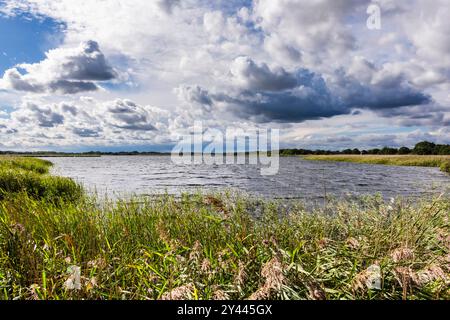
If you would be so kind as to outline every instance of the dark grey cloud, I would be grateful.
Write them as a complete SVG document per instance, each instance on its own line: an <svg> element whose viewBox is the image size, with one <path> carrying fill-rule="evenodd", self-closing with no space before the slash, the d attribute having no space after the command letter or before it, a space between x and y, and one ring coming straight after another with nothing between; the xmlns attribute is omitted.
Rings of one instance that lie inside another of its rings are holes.
<svg viewBox="0 0 450 320"><path fill-rule="evenodd" d="M354 77L347 74L342 69L337 71L331 79L331 85L332 91L337 93L349 108L364 108L373 110L394 109L407 106L423 105L432 101L430 96L414 88L401 76L393 77L387 76L375 83L363 83L359 81Z"/></svg>
<svg viewBox="0 0 450 320"><path fill-rule="evenodd" d="M412 126L444 126L442 127L450 126L450 118L446 118L445 114L448 110L448 108L444 106L434 103L429 104L413 106L408 106L390 109L384 109L376 111L378 114L384 117L396 119L396 121L399 125L411 127Z"/></svg>
<svg viewBox="0 0 450 320"><path fill-rule="evenodd" d="M97 85L94 82L78 81L63 80L59 80L54 82L49 83L48 88L51 92L65 94L74 94L82 92L94 91L98 89Z"/></svg>
<svg viewBox="0 0 450 320"><path fill-rule="evenodd" d="M101 51L97 42L91 40L82 44L82 51L78 54L67 57L67 61L63 62L61 66L62 70L61 74L61 78L64 79L84 81L105 81L114 79L117 75L113 68L108 64L104 55Z"/></svg>
<svg viewBox="0 0 450 320"><path fill-rule="evenodd" d="M195 86L184 95L186 101L208 104L217 103L225 104L228 110L238 117L258 122L299 122L347 114L364 109L372 110L382 115L388 116L389 112L401 112L403 107L412 106L422 106L432 102L431 97L412 87L401 75L393 76L389 74L378 76L377 81L372 83L364 83L340 69L327 81L319 74L303 68L290 73L281 68L272 71L265 63L257 64L247 57L239 57L233 63L231 69L233 88L226 92L211 93L205 89Z"/></svg>
<svg viewBox="0 0 450 320"><path fill-rule="evenodd" d="M223 94L214 95L214 100L218 102L226 102L230 111L240 118L250 119L256 122L268 122L272 121L279 122L298 122L326 117L330 117L346 113L349 111L343 104L336 100L327 90L311 87L304 87L297 90L292 90L281 92L261 92L255 93L251 91L244 91L235 96Z"/></svg>
<svg viewBox="0 0 450 320"><path fill-rule="evenodd" d="M240 57L235 59L230 70L235 79L248 89L252 90L277 91L295 88L298 84L297 77L293 74L286 72L282 67L272 71L265 63L258 65L248 57Z"/></svg>

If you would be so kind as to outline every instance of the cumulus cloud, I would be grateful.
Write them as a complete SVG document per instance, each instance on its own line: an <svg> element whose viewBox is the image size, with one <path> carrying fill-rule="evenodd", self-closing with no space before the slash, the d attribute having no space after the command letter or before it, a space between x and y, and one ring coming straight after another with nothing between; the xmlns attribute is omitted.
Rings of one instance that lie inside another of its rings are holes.
<svg viewBox="0 0 450 320"><path fill-rule="evenodd" d="M319 88L309 87L302 87L288 92L278 93L262 92L255 94L243 92L235 96L229 95L219 94L215 96L215 101L219 102L226 103L228 110L232 112L236 117L251 120L255 122L286 122L291 123L304 121L310 119L317 119L325 117L330 117L347 112L337 101L333 101L334 98L330 95L321 93Z"/></svg>
<svg viewBox="0 0 450 320"><path fill-rule="evenodd" d="M375 110L388 109L392 109L407 106L421 105L431 102L431 97L411 86L404 78L402 74L391 74L383 71L376 73L370 81L361 81L351 75L346 73L343 69L339 69L335 73L330 82L333 89L343 100L349 108L367 108Z"/></svg>
<svg viewBox="0 0 450 320"><path fill-rule="evenodd" d="M82 97L77 99L55 103L48 103L43 100L36 99L36 102L26 101L11 112L8 118L0 118L0 135L13 135L13 139L4 140L7 145L13 146L17 144L24 146L38 147L45 143L49 143L55 146L92 145L113 145L119 143L135 144L144 142L151 143L157 143L161 141L172 141L168 127L174 127L173 120L166 111L149 105L142 105L126 99L119 99L108 101L101 101L96 99Z"/></svg>
<svg viewBox="0 0 450 320"><path fill-rule="evenodd" d="M82 42L78 48L62 48L49 51L46 55L46 59L38 63L32 64L21 64L14 68L7 70L0 82L0 86L6 89L36 93L49 93L72 94L87 91L94 91L98 89L97 82L102 81L106 81L114 79L117 75L116 71L108 64L104 55L101 51L97 42L93 41ZM20 70L24 71L23 75Z"/></svg>
<svg viewBox="0 0 450 320"><path fill-rule="evenodd" d="M438 104L430 103L424 105L400 107L401 108L379 110L378 113L384 117L394 119L394 121L397 125L407 127L419 126L440 127L450 127L450 115L447 115L448 108Z"/></svg>
<svg viewBox="0 0 450 320"><path fill-rule="evenodd" d="M109 112L108 116L108 120L111 125L118 128L130 130L157 130L149 121L149 117L148 113L144 108L129 100L121 100L119 99L110 104L108 102L107 111Z"/></svg>
<svg viewBox="0 0 450 320"><path fill-rule="evenodd" d="M185 91L183 98L189 102L206 102L210 106L212 102L218 105L223 105L238 118L249 119L256 122L301 122L307 120L332 117L338 115L351 113L355 109L386 110L409 106L421 105L431 102L431 97L415 89L402 79L402 75L393 75L368 63L365 67L371 71L367 78L367 69L365 73L366 80L361 81L342 70L338 70L327 82L322 75L303 68L288 72L282 68L271 69L264 63L258 64L248 57L239 57L232 63L230 72L232 85L229 91L220 91L211 93L207 90L197 86Z"/></svg>
<svg viewBox="0 0 450 320"><path fill-rule="evenodd" d="M266 46L270 53L277 54L280 45L284 42L286 46L291 48L291 52L300 52L308 55L310 59L319 62L321 58L327 57L330 58L355 49L357 41L351 30L344 21L354 12L362 8L366 9L367 5L364 1L354 0L319 1L297 0L285 0L281 1L263 0L255 0L253 10L254 19L260 27L273 37L277 37L278 42L278 46Z"/></svg>
<svg viewBox="0 0 450 320"><path fill-rule="evenodd" d="M36 104L30 102L26 102L19 110L13 113L13 119L22 124L28 124L35 123L38 127L51 128L60 125L64 124L64 117L61 113L56 112L51 108L47 106L40 106Z"/></svg>
<svg viewBox="0 0 450 320"><path fill-rule="evenodd" d="M180 100L189 102L189 103L201 106L205 111L210 111L213 104L213 101L208 91L197 85L191 86L186 85L175 89L175 93L176 92Z"/></svg>
<svg viewBox="0 0 450 320"><path fill-rule="evenodd" d="M239 57L232 63L230 71L236 81L241 85L248 89L253 90L280 91L280 90L291 89L297 86L297 78L293 75L287 72L282 68L278 68L274 70L270 70L268 66L264 63L257 65L253 60L248 57Z"/></svg>

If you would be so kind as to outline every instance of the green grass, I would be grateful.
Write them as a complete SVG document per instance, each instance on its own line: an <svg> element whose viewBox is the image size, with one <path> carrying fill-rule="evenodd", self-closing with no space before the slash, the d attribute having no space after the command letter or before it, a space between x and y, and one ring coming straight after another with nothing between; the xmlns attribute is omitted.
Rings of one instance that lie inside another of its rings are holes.
<svg viewBox="0 0 450 320"><path fill-rule="evenodd" d="M367 197L352 201L332 202L322 209L308 210L301 205L266 201L231 194L162 196L150 200L136 199L113 202L98 202L94 197L82 196L77 199L37 197L25 189L4 196L0 203L0 298L5 299L277 299L450 299L449 281L450 267L450 199L447 194L433 199L383 201L380 196Z"/></svg>
<svg viewBox="0 0 450 320"><path fill-rule="evenodd" d="M25 192L30 196L39 199L43 198L57 200L75 200L82 196L83 192L82 188L72 180L62 177L56 177L48 174L51 162L39 159L29 158L5 157L0 157L0 199L15 193Z"/></svg>
<svg viewBox="0 0 450 320"><path fill-rule="evenodd" d="M53 165L51 162L45 160L30 158L23 158L4 156L0 156L0 170L23 170L28 171L39 174L45 174L49 172L49 168Z"/></svg>
<svg viewBox="0 0 450 320"><path fill-rule="evenodd" d="M450 174L450 161L445 161L441 163L440 166L441 171L445 172Z"/></svg>
<svg viewBox="0 0 450 320"><path fill-rule="evenodd" d="M309 160L330 161L351 162L373 164L389 165L408 166L438 167L444 172L450 173L450 156L422 155L308 155L303 158Z"/></svg>

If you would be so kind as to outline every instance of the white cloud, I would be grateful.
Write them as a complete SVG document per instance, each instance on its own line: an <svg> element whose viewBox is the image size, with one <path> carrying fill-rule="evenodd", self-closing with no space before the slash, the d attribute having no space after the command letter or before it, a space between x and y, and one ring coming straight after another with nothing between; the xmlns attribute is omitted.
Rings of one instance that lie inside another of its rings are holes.
<svg viewBox="0 0 450 320"><path fill-rule="evenodd" d="M354 0L318 1L298 0L283 0L279 1L265 0L254 0L253 18L264 31L279 41L283 41L285 45L292 51L302 52L306 59L315 63L327 62L326 58L332 58L346 53L356 48L356 40L351 30L348 26L344 19L363 6L365 2ZM267 49L274 50L275 57L279 49L275 46L268 46Z"/></svg>
<svg viewBox="0 0 450 320"><path fill-rule="evenodd" d="M14 68L7 70L0 82L0 88L29 92L40 93L50 93L71 94L86 91L94 91L98 89L97 82L102 81L106 81L114 79L117 75L116 71L108 64L105 57L99 48L98 44L94 41L88 41L82 43L78 48L60 48L49 51L46 55L46 59L38 63L32 64L21 64ZM20 70L24 70L24 74L20 74Z"/></svg>
<svg viewBox="0 0 450 320"><path fill-rule="evenodd" d="M417 6L420 15L413 11L407 15L404 21L404 27L406 32L417 50L417 55L432 65L436 65L448 68L450 68L450 21L448 18L448 13L450 10L450 3L445 0L435 0L431 6L429 1L419 0Z"/></svg>
<svg viewBox="0 0 450 320"><path fill-rule="evenodd" d="M58 126L64 124L64 116L60 113L56 111L52 110L52 108L48 106L40 106L31 102L26 102L20 109L12 113L12 121L16 121L18 123L30 125L31 124L35 124L39 127L46 128L50 128Z"/></svg>
<svg viewBox="0 0 450 320"><path fill-rule="evenodd" d="M117 100L112 103L108 103L107 106L108 115L107 120L112 126L122 129L131 130L142 130L146 131L157 130L151 123L148 115L148 111L144 108L129 100Z"/></svg>

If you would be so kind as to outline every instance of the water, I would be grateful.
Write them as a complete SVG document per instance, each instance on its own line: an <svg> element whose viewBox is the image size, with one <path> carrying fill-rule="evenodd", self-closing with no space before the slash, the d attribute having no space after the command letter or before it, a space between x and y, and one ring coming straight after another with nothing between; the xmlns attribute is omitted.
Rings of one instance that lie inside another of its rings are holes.
<svg viewBox="0 0 450 320"><path fill-rule="evenodd" d="M387 166L339 162L306 161L298 157L281 157L279 173L274 176L261 176L259 168L252 165L222 165L218 166L198 165L174 165L169 156L105 156L100 158L53 158L47 159L54 163L53 174L70 177L83 184L87 189L109 197L136 195L152 195L164 193L175 194L186 192L234 190L261 197L299 199L310 201L320 201L325 195L339 197L368 194L380 193L386 198L402 195L412 197L447 191L450 185L450 177L436 168Z"/></svg>

